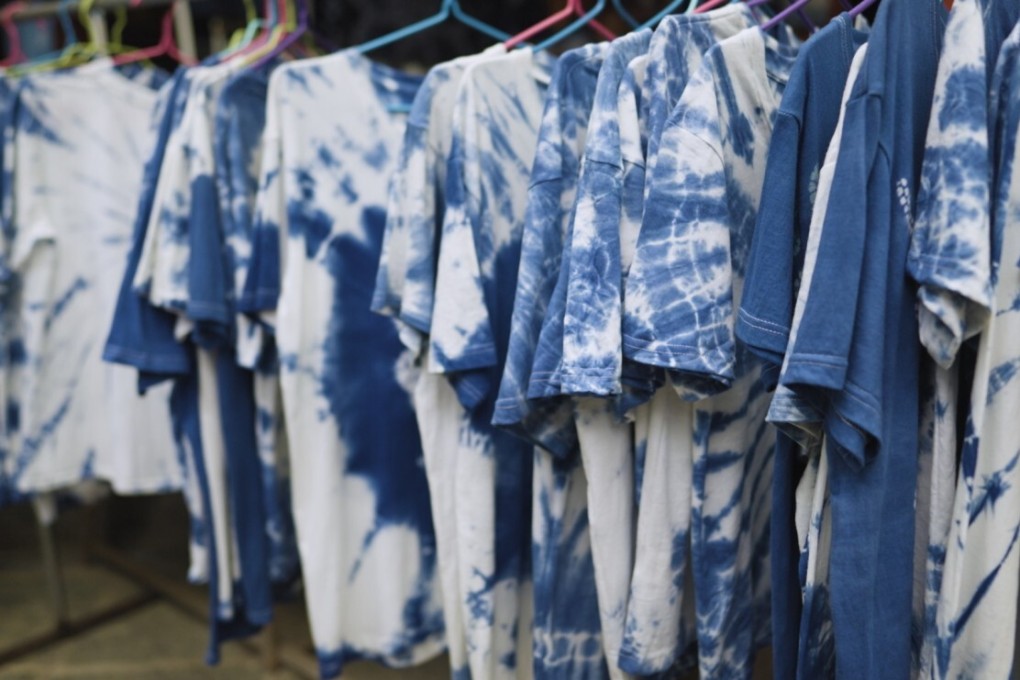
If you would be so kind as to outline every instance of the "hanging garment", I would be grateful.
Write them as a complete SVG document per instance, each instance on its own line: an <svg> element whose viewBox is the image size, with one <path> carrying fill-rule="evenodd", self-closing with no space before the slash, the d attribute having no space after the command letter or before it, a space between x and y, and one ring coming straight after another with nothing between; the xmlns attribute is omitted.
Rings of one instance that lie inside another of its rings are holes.
<svg viewBox="0 0 1020 680"><path fill-rule="evenodd" d="M338 677L346 663L363 657L399 667L422 663L443 649L442 608L437 588L436 549L420 443L410 399L416 372L392 322L370 314L371 285L383 238L387 181L396 159L405 116L388 110L409 106L422 80L371 62L352 50L279 67L271 77L256 224L256 250L246 285L246 312L270 311L280 359L281 385L290 459L294 515L313 636L323 677Z"/></svg>
<svg viewBox="0 0 1020 680"><path fill-rule="evenodd" d="M509 356L500 389L495 424L512 423L554 453L558 460L572 460L575 475L587 483L587 510L599 615L589 619L599 622L609 677L622 678L617 659L622 630L626 591L618 585L630 572L629 550L633 503L625 498L594 495L606 487L598 485L599 475L608 474L616 478L615 491L633 491L626 476L631 471L632 427L618 423L613 413L598 402L578 406L575 426L572 401L559 397L536 402L526 400L530 375L545 314L551 309L550 300L567 272L561 259L569 258L565 242L580 214L580 193L584 175L581 157L603 126L598 120L615 120L619 82L629 60L647 50L650 30L619 38L608 46L595 82L589 84L588 100L576 105L589 109L578 116L560 114L547 103L547 122L551 112L557 116L550 126L564 141L559 145L543 145L546 135L541 135L529 200L529 210L525 228ZM624 528L621 534L603 522L601 535L594 519L600 514L610 523L619 521ZM590 455L599 457L598 467L577 468ZM581 458L564 444L575 440L580 444ZM563 434L549 433L550 428L558 425Z"/></svg>
<svg viewBox="0 0 1020 680"><path fill-rule="evenodd" d="M455 478L457 496L464 500L465 511L458 513L459 573L468 576L468 614L465 618L472 678L529 677L531 665L530 527L531 523L532 447L491 425L499 378L506 358L528 186L550 67L545 57L524 50L470 65L462 78L453 120L453 137L447 169L446 207L440 245L428 360L430 372L445 374L469 418L469 427L460 433Z"/></svg>
<svg viewBox="0 0 1020 680"><path fill-rule="evenodd" d="M195 380L201 449L192 451L202 482L205 511L215 538L217 612L215 619L230 628L236 618L258 628L272 617L262 574L250 574L259 581L260 596L248 602L235 601L235 587L244 588L238 537L230 504L228 460L232 446L250 447L251 441L231 442L226 438L248 434L242 423L235 428L223 418L219 384L233 368L228 357L220 357L218 342L222 334L216 323L225 313L209 301L224 284L202 259L204 250L215 256L218 237L219 202L214 182L215 159L211 145L216 99L235 67L228 64L194 69L177 127L170 134L155 190L151 214L134 281L135 291L146 296L150 304L176 314L173 337L194 347L194 363L188 372ZM238 395L237 416L248 417L249 393ZM261 572L265 565L251 565Z"/></svg>
<svg viewBox="0 0 1020 680"><path fill-rule="evenodd" d="M935 400L923 413L931 419L930 433L922 431L923 451L931 454L923 457L922 477L929 480L917 498L927 500L927 513L918 516L919 531L925 538L924 553L915 553L915 582L927 584L919 603L915 603L916 627L923 632L923 646L918 660L920 677L933 677L938 636L936 615L954 503L957 451L957 419L960 364L955 363L963 342L983 331L993 304L991 241L991 152L989 134L989 68L986 51L986 31L981 3L967 1L955 4L946 26L945 47L939 62L908 267L918 286L920 341L935 362ZM968 101L967 107L960 107L961 96Z"/></svg>
<svg viewBox="0 0 1020 680"><path fill-rule="evenodd" d="M18 493L56 489L88 479L107 479L121 493L148 493L178 489L181 481L167 415L169 391L160 389L144 400L137 395L130 372L102 364L99 345L113 306L130 230L130 217L123 207L132 203L139 190L144 156L154 137L148 120L157 98L156 90L115 70L107 60L65 73L40 75L20 82L13 137L6 145L12 155L11 206L5 234L6 266L18 282L8 292L11 349L5 409L11 451L6 475Z"/></svg>
<svg viewBox="0 0 1020 680"><path fill-rule="evenodd" d="M265 108L270 73L280 64L275 61L265 67L243 71L230 79L224 86L217 103L214 137L217 176L216 183L219 190L225 247L233 266L233 288L228 284L226 298L219 304L229 304L234 309L236 326L232 331L236 344L237 364L253 370L252 387L256 412L256 431L260 481L251 483L252 491L259 487L258 499L265 514L265 534L268 541L268 571L271 582L278 587L285 587L294 582L300 571L291 507L289 466L279 393L278 364L272 341L256 321L236 312L237 301L242 297L253 248L253 225L265 124Z"/></svg>
<svg viewBox="0 0 1020 680"><path fill-rule="evenodd" d="M798 291L821 166L840 113L842 94L853 55L866 38L866 33L853 29L853 20L843 13L806 42L793 69L776 116L753 241L748 260L744 294L735 327L736 337L764 361L762 379L767 389L774 390L786 350ZM794 440L781 433L777 437L773 475L771 532L773 649L773 676L797 678L798 640L802 617L802 585L799 575L800 543L796 533L796 488L805 468L802 454Z"/></svg>
<svg viewBox="0 0 1020 680"><path fill-rule="evenodd" d="M784 435L799 446L807 460L794 492L794 516L799 556L796 574L802 592L795 666L797 678L831 677L834 672L834 655L828 587L828 552L821 554L820 532L825 530L825 545L831 541L831 511L828 490L828 463L824 459L822 420L809 401L783 384L781 378L774 394L767 419L781 428ZM795 344L815 274L818 252L843 132L845 106L865 60L866 46L860 46L855 52L848 68L835 127L827 146L822 164L808 177L807 196L811 201L809 223L803 249L803 261L781 374L785 371L790 352ZM764 196L750 261L749 278L759 279L768 273L759 266L758 250L774 243L766 238L771 228L789 223L772 219L776 204ZM749 286L740 310L751 309L750 315L782 327L782 315L773 316L776 311L756 311L754 301L761 302ZM756 333L739 321L736 332L755 338L749 347L771 343L772 337ZM775 136L788 126L789 118L778 117ZM795 101L798 90L796 83L786 91ZM830 40L804 46L805 54ZM774 479L773 498L784 481ZM775 660L789 668L789 657ZM770 187L768 171L763 192ZM783 567L773 556L773 567ZM767 363L763 379L769 375ZM782 648L773 652L782 656ZM786 270L778 270L785 278Z"/></svg>
<svg viewBox="0 0 1020 680"><path fill-rule="evenodd" d="M190 84L191 71L179 71L160 92L153 116L153 124L157 129L157 141L145 166L133 228L132 241L116 304L116 308L103 352L103 360L133 367L138 370L138 390L142 393L163 382L189 373L192 361L190 352L174 338L175 315L171 312L151 306L143 296L135 294L133 284L153 207L155 191L168 139L179 124ZM207 582L209 577L209 541L211 537L205 527L206 515L203 508L202 494L195 464L195 449L201 447L201 442L189 436L193 431L186 416L191 410L183 409L185 388L175 388L176 393L171 401L172 422L177 443L183 480L182 486L191 521L189 580L194 583Z"/></svg>
<svg viewBox="0 0 1020 680"><path fill-rule="evenodd" d="M577 438L569 401L556 399L550 410L555 423L564 423L564 433L547 428L529 438L548 447L535 449L533 477L532 553L535 611L533 629L535 678L609 678L603 647L588 518L588 486L576 445ZM609 44L599 43L567 52L559 59L552 74L536 148L525 217L515 304L504 376L529 373L533 339L527 336L530 324L520 313L526 309L540 314L545 306L540 276L557 271L557 262L544 256L542 243L559 241L562 253L563 236L572 214L579 167L598 78ZM498 392L505 405L508 393L512 403L522 403L524 392L512 395L505 379Z"/></svg>
<svg viewBox="0 0 1020 680"><path fill-rule="evenodd" d="M409 114L398 166L390 179L386 226L372 306L373 311L395 317L402 341L422 365L427 363L427 338L431 323L439 240L445 209L443 195L446 179L446 163L452 142L452 120L461 78L470 63L506 53L501 43L483 53L433 66L416 95ZM465 622L470 616L470 575L459 573L458 515L471 510L460 503L455 484L461 433L470 427L470 420L445 376L423 373L417 379L413 400L422 442L424 464L429 486L443 603L447 648L454 675L469 673Z"/></svg>
<svg viewBox="0 0 1020 680"><path fill-rule="evenodd" d="M0 254L0 368L3 372L3 378L0 382L0 508L18 502L23 499L10 477L9 460L13 452L11 439L12 431L8 409L8 376L12 365L24 354L13 332L15 308L11 303L18 279L9 266L9 248L13 240L12 201L14 161L13 144L15 132L14 119L17 97L17 85L6 78L0 78L0 161L2 168L0 175L0 242L4 246Z"/></svg>
<svg viewBox="0 0 1020 680"><path fill-rule="evenodd" d="M823 394L833 516L830 585L838 676L907 677L911 668L912 563L914 539L914 494L917 476L919 364L916 317L904 267L935 73L935 59L941 46L944 6L923 2L882 4L868 44L868 58L846 107L843 136L816 269L827 274L812 281L804 315L781 382Z"/></svg>
<svg viewBox="0 0 1020 680"><path fill-rule="evenodd" d="M1018 382L1014 379L1020 362L1014 347L1020 296L1017 268L1020 264L1020 240L1011 216L1016 214L1020 185L1015 169L1020 121L1020 92L1017 68L1020 42L1020 25L1016 26L1001 46L990 92L992 166L991 256L994 291L993 312L982 332L966 429L936 621L937 631L930 677L944 678L1008 676L1013 663L1017 596L1017 460L1015 425Z"/></svg>
<svg viewBox="0 0 1020 680"><path fill-rule="evenodd" d="M694 413L690 537L698 622L699 666L703 676L750 674L755 649L769 640L767 530L774 432L764 422L768 398L759 382L760 364L735 343L731 333L765 168L765 155L774 115L797 50L753 28L724 41L708 52L664 129L631 275L627 281L623 349L635 360L671 369L671 381L681 395L690 400L703 398ZM674 567L673 582L683 582L683 569ZM674 545L686 542L686 536L673 534Z"/></svg>

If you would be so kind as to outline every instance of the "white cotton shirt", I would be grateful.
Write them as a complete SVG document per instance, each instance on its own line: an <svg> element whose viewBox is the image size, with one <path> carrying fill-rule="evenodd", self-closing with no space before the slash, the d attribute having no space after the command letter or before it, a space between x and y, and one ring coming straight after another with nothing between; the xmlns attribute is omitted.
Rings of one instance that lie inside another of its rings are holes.
<svg viewBox="0 0 1020 680"><path fill-rule="evenodd" d="M15 371L7 411L17 410L19 420L9 474L20 492L51 490L91 478L106 479L121 493L149 493L180 488L181 476L170 429L168 387L152 391L146 398L138 397L133 371L102 362L102 343L111 321L131 239L134 205L141 188L142 169L156 137L149 118L157 102L157 92L120 75L106 60L84 69L29 78L22 82L18 125L12 145L13 166L11 266L22 281L15 314L25 363Z"/></svg>

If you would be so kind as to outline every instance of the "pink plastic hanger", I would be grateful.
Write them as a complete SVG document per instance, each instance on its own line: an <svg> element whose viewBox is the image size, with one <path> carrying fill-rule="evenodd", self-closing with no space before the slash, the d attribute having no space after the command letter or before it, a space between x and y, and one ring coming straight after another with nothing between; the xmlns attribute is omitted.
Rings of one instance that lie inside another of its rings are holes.
<svg viewBox="0 0 1020 680"><path fill-rule="evenodd" d="M504 44L509 51L522 43L567 19L583 16L585 11L581 0L568 0L567 5L561 10L507 40ZM616 37L614 33L597 21L593 19L588 22L589 26L607 40L611 40Z"/></svg>
<svg viewBox="0 0 1020 680"><path fill-rule="evenodd" d="M19 32L13 16L28 4L25 0L18 0L0 10L0 21L8 38L9 54L4 60L0 61L0 66L7 67L24 62L27 58L22 48Z"/></svg>
<svg viewBox="0 0 1020 680"><path fill-rule="evenodd" d="M697 14L706 12L728 3L732 0L706 0L708 1L697 7L693 12Z"/></svg>
<svg viewBox="0 0 1020 680"><path fill-rule="evenodd" d="M161 24L161 34L159 42L154 46L133 51L126 54L116 56L112 59L116 65L132 63L164 56L168 56L181 64L192 65L196 63L195 59L182 53L178 47L174 33L173 16L175 1L164 15ZM133 9L141 4L141 0L131 0L130 5Z"/></svg>

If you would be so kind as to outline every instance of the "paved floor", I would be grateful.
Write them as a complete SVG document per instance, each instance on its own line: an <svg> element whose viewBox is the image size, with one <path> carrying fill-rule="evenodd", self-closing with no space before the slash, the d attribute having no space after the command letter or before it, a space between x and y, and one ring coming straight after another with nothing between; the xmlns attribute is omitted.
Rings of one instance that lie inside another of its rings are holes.
<svg viewBox="0 0 1020 680"><path fill-rule="evenodd" d="M220 665L211 668L203 663L208 634L203 621L163 600L154 599L128 613L92 629L43 648L0 667L0 680L222 680L245 679L300 680L303 676L284 669L266 672L257 645L224 644ZM43 571L37 532L31 512L26 508L0 509L0 650L52 630L53 612ZM186 541L178 499L168 498L122 502L109 513L118 515L113 532L120 545L154 569L183 584L186 567ZM81 546L86 513L77 509L66 512L58 523L57 535L70 618L75 621L142 594L147 591L109 569L83 560ZM352 664L345 673L344 680L448 680L448 665L442 657L420 668L392 671L370 663ZM277 635L303 649L309 649L305 611L300 601L282 606L277 613ZM204 597L204 589L195 587L196 598Z"/></svg>

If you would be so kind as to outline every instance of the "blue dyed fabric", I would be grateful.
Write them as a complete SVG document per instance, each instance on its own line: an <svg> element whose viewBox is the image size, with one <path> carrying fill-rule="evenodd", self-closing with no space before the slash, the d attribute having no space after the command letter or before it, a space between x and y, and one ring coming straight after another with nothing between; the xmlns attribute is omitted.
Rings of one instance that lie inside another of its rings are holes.
<svg viewBox="0 0 1020 680"><path fill-rule="evenodd" d="M230 423L232 416L251 416L231 409L219 397L219 374L232 359L219 356L219 348L227 341L230 318L226 297L227 280L222 259L220 205L215 183L215 158L212 139L216 100L233 68L220 65L199 68L190 80L177 125L171 130L153 196L153 204L135 277L135 292L146 297L150 304L175 314L173 333L176 340L193 345L196 359L191 377L195 380L201 449L192 451L203 480L204 512L218 548L210 558L216 562L217 583L209 583L218 600L216 619L229 625L235 616L258 627L272 616L264 585L259 588L261 595L250 602L234 600L235 587L244 587L239 550L248 551L247 541L239 540L230 507L233 497L229 470L231 453L243 455L234 448L248 449L250 442L249 422ZM264 565L247 558L253 573L246 575L262 585Z"/></svg>
<svg viewBox="0 0 1020 680"><path fill-rule="evenodd" d="M518 636L526 635L528 624L532 506L532 446L491 424L499 382L507 355L529 184L550 70L546 57L523 51L471 64L461 80L453 120L453 135L447 169L444 219L440 244L428 360L429 372L445 374L464 411L464 418L451 413L446 418L460 419L457 460L450 469L463 502L459 511L458 556L462 574L467 574L461 595L471 678L514 678L533 662L530 656L518 659Z"/></svg>
<svg viewBox="0 0 1020 680"><path fill-rule="evenodd" d="M371 309L398 319L402 340L413 350L420 352L431 325L439 241L445 207L444 198L447 159L452 141L452 117L461 77L470 62L506 53L500 43L482 53L440 64L430 70L413 103L408 119L398 169L391 179L386 229Z"/></svg>
<svg viewBox="0 0 1020 680"><path fill-rule="evenodd" d="M688 528L682 515L672 519L676 555L671 563L672 583L684 583L685 545L689 535L697 618L700 670L704 677L749 675L755 649L769 640L768 533L774 431L764 421L769 398L760 384L760 362L732 337L760 195L772 125L797 50L754 28L723 41L709 51L664 127L634 261L627 283L623 341L625 357L670 370L673 387L687 400L698 400L693 412L692 492Z"/></svg>
<svg viewBox="0 0 1020 680"><path fill-rule="evenodd" d="M535 449L532 566L534 585L535 616L533 630L535 678L609 678L604 658L588 518L588 491L577 450L571 403L560 400L551 406L548 417L531 413L516 419L515 430L528 440L547 447L549 452ZM535 343L547 302L573 205L580 162L599 73L610 45L601 42L564 53L552 73L532 168L508 352L494 422L498 424L507 419L501 406L507 403L532 411L525 396Z"/></svg>
<svg viewBox="0 0 1020 680"><path fill-rule="evenodd" d="M629 86L620 93L622 103L617 123L608 123L606 131L595 137L582 179L570 259L572 273L567 282L563 324L556 352L558 381L568 393L619 394L623 391L622 381L647 399L658 381L646 370L623 370L621 345L622 279L627 275L644 209L646 193L646 168L651 168L665 118L673 108L705 52L714 44L756 24L750 10L741 4L699 15L668 16L657 28L648 45L647 67L636 101Z"/></svg>
<svg viewBox="0 0 1020 680"><path fill-rule="evenodd" d="M846 106L843 133L817 259L817 269L808 294L804 315L781 382L806 391L822 415L829 448L829 477L833 518L830 587L838 675L905 678L911 671L912 584L919 413L919 342L912 290L905 269L927 127L944 24L944 6L920 1L881 6L869 41L866 63Z"/></svg>
<svg viewBox="0 0 1020 680"><path fill-rule="evenodd" d="M610 48L608 44L599 44L566 53L558 62L547 98L530 179L514 305L508 354L499 389L493 422L561 457L575 455L577 448L577 436L572 417L573 404L561 399L534 401L528 398L532 387L546 383L552 376L552 371L544 370L541 353L551 351L559 355L559 347L543 348L543 325L557 310L549 305L559 281L566 276L561 264L568 238L580 168L595 97L595 87L608 52L624 54L616 45L632 44L635 40L628 36Z"/></svg>
<svg viewBox="0 0 1020 680"><path fill-rule="evenodd" d="M934 677L939 637L937 611L953 513L959 430L957 420L960 385L960 365L954 365L963 342L981 332L988 320L994 294L991 228L992 160L989 133L989 50L997 54L999 46L985 40L995 31L993 18L986 29L983 3L966 1L955 5L946 26L945 46L939 63L907 268L917 283L920 339L934 363L933 397L923 402L922 455L919 476L917 542L923 542L924 551L915 554L915 583L924 582L925 590L915 598L915 629L922 632L918 662L920 677Z"/></svg>
<svg viewBox="0 0 1020 680"><path fill-rule="evenodd" d="M852 21L846 14L837 17L805 44L794 67L776 115L753 240L748 261L745 290L735 328L736 337L764 361L763 380L768 389L774 389L789 339L821 165L841 111L842 94L854 53L867 36L853 28ZM772 571L773 668L774 677L797 677L799 634L801 623L802 597L798 565L801 545L795 532L796 488L804 469L799 448L785 433L777 437L773 475L771 539Z"/></svg>
<svg viewBox="0 0 1020 680"><path fill-rule="evenodd" d="M7 462L8 479L18 492L53 490L88 479L107 479L121 493L147 493L180 488L181 479L168 418L169 393L164 388L144 401L136 394L132 372L102 363L100 343L116 301L119 274L130 246L132 216L123 206L132 204L139 190L145 156L155 137L150 118L158 94L145 84L130 80L103 61L82 69L27 78L19 83L18 104L12 116L13 136L5 140L5 156L10 153L5 224L5 264L14 283L6 295L9 368L5 409L11 454Z"/></svg>
<svg viewBox="0 0 1020 680"><path fill-rule="evenodd" d="M17 284L17 278L8 266L9 250L13 240L11 216L13 208L13 173L14 157L12 145L15 129L13 125L15 108L17 104L17 84L10 79L2 78L0 82L0 162L2 166L0 173L0 315L0 369L6 377L16 359L24 353L20 349L20 341L14 331L12 303ZM17 423L17 410L8 411L7 380L0 381L0 507L20 501L21 497L9 479L8 458L12 452L9 439L12 415Z"/></svg>
<svg viewBox="0 0 1020 680"><path fill-rule="evenodd" d="M227 269L226 304L230 305L236 325L229 334L235 338L237 363L255 369L251 378L235 375L254 401L257 459L241 447L239 464L246 466L256 460L258 480L252 486L262 488L256 500L265 516L264 532L268 545L268 575L274 584L285 586L293 582L299 571L299 559L291 509L289 465L283 440L282 417L279 395L278 367L270 338L264 337L263 329L246 316L236 313L236 302L242 293L251 259L255 202L257 194L269 75L278 64L274 62L265 67L240 73L226 82L216 105L214 140L217 187L219 191L223 238L221 244L224 254L221 262ZM228 277L232 268L233 280Z"/></svg>
<svg viewBox="0 0 1020 680"><path fill-rule="evenodd" d="M607 577L615 555L626 548L627 541L609 526L594 527L594 517L600 512L624 511L625 506L596 507L606 499L598 495L605 488L587 482L602 480L605 471L619 469L609 459L601 459L589 478L577 455L578 445L594 457L599 453L619 452L626 458L631 449L630 425L621 425L622 433L615 434L616 418L601 419L601 407L594 404L590 414L581 414L575 429L574 404L559 398L537 403L527 399L528 386L536 376L532 372L546 314L558 311L548 304L558 288L566 285L568 270L560 267L572 221L576 216L575 204L582 153L592 140L587 134L598 127L595 118L615 116L618 86L630 60L646 51L651 32L645 31L588 50L590 57L580 50L566 54L558 63L549 94L533 172L524 234L510 349L497 404L495 423L515 422L515 429L554 453L561 460L541 463L566 470L573 479L569 487L591 528L567 534L576 542L582 536L591 543L588 560L600 562L588 576L589 602L598 602L598 612L552 601L550 606L574 609L573 628L600 633L610 677L621 677L616 663L622 630L623 602L618 603L615 618L607 599L614 595L607 583L621 580ZM541 560L535 558L536 600L540 602ZM548 493L542 482L547 478L541 466L536 465L536 489ZM602 434L615 442L622 434L624 445L606 449ZM578 580L579 575L561 571L560 580ZM550 550L536 541L535 551L540 556ZM589 669L605 674L607 670L588 661ZM535 497L536 508L547 506L541 497ZM579 429L588 429L583 437Z"/></svg>
<svg viewBox="0 0 1020 680"><path fill-rule="evenodd" d="M392 321L371 313L372 283L382 244L389 175L396 163L406 115L390 111L410 104L422 80L374 63L350 50L326 57L282 65L270 78L261 176L256 211L253 260L248 272L246 308L273 314L288 444L294 514L312 632L323 677L337 677L349 661L366 658L397 666L413 665L439 654L443 648L443 618L437 579L435 541L421 447L410 395L416 379L412 354L403 347Z"/></svg>
<svg viewBox="0 0 1020 680"><path fill-rule="evenodd" d="M153 207L155 190L169 136L179 123L186 100L192 73L186 69L178 72L161 91L158 106L154 109L153 124L157 131L157 138L144 170L134 223L131 246L122 278L112 322L103 352L104 361L132 366L139 371L138 390L143 393L152 386L169 379L188 375L193 364L191 353L174 338L175 315L170 312L151 306L145 298L135 294L133 284ZM201 495L189 447L180 428L175 428L184 494L191 520L189 581L204 582L208 579L208 546ZM171 401L175 422L183 416L175 410L187 402L182 396Z"/></svg>
<svg viewBox="0 0 1020 680"><path fill-rule="evenodd" d="M1016 378L1020 364L1015 347L1020 296L1020 240L1011 220L1015 220L1020 202L1020 175L1016 171L1020 140L1017 131L1020 126L1020 24L1003 41L990 85L991 232L994 292L992 313L981 335L958 478L938 605L932 665L929 677L948 678L1009 676L1013 667L1015 622L1017 602L1018 529L1017 454L1014 432L1017 407L1020 402L1020 382ZM954 7L947 30L947 48L952 35Z"/></svg>
<svg viewBox="0 0 1020 680"><path fill-rule="evenodd" d="M412 103L398 164L390 180L386 226L373 300L373 310L395 317L402 341L422 361L426 361L424 341L431 323L438 245L445 209L443 194L446 178L446 163L452 142L452 121L461 78L470 62L485 58L484 53L438 65L430 70ZM463 442L470 448L471 437L462 438L460 434L470 432L470 420L445 377L426 373L418 377L413 399L422 439L423 456L429 485L437 547L437 562L442 590L448 656L455 676L469 673L465 621L469 613L470 575L460 575L458 528L471 511L469 503L462 505L456 491L458 451Z"/></svg>

